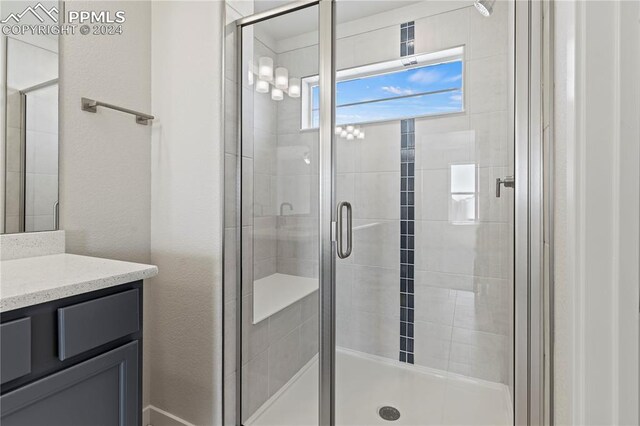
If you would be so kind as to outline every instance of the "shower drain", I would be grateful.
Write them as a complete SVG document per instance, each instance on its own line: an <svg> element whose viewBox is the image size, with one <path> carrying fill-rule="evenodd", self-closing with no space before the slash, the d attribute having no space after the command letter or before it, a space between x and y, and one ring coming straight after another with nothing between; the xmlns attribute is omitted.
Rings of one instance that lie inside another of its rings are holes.
<svg viewBox="0 0 640 426"><path fill-rule="evenodd" d="M379 414L382 419L389 421L395 421L399 419L400 418L400 414L399 410L394 407L390 406L383 406L383 407L379 409Z"/></svg>

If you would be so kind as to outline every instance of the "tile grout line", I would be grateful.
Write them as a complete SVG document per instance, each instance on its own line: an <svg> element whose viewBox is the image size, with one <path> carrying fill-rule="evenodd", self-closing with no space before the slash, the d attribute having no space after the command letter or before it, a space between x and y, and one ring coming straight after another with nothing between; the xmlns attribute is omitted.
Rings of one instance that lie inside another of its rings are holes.
<svg viewBox="0 0 640 426"><path fill-rule="evenodd" d="M453 335L455 326L455 322L457 307L458 296L458 292L456 289L456 295L454 301L453 315L452 317L451 332L449 338L449 351L447 359L447 369L448 373L450 371L451 363L451 356L453 349Z"/></svg>

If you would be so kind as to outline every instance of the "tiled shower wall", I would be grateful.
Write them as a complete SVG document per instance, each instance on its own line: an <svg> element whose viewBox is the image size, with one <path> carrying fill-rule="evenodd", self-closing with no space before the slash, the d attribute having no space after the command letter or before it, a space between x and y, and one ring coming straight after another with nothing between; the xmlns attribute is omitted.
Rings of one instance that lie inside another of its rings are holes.
<svg viewBox="0 0 640 426"><path fill-rule="evenodd" d="M277 257L276 223L277 217L276 201L277 187L276 149L277 141L277 103L271 100L269 92L265 94L252 91L247 91L242 101L249 101L244 109L243 120L251 115L253 122L252 143L246 141L243 155L253 158L252 167L253 177L242 184L245 189L252 184L253 198L253 204L251 208L253 215L253 279L257 280L276 273ZM257 63L257 58L264 56L275 58L276 54L267 46L256 37L253 44L253 51L254 63Z"/></svg>
<svg viewBox="0 0 640 426"><path fill-rule="evenodd" d="M511 174L512 143L509 139L509 105L508 4L497 2L492 17L484 18L471 6L427 17L408 15L415 23L415 53L422 53L465 45L465 113L415 119L415 296L414 352L415 364L503 383L510 383L512 351L512 256L513 198L510 190L503 191L503 198L495 199L495 178ZM400 352L400 153L400 121L364 125L367 139L350 141L338 138L338 200L352 201L354 217L354 249L351 258L337 261L337 341L339 346L397 360ZM342 69L398 58L400 54L400 28L400 24L338 38L337 69ZM476 164L478 221L471 224L452 223L449 216L451 164ZM292 64L303 64L318 53L315 45L290 51L279 56ZM299 110L288 110L286 116L293 112L297 121Z"/></svg>
<svg viewBox="0 0 640 426"><path fill-rule="evenodd" d="M50 230L55 229L54 216L54 207L58 199L58 84L29 93L27 97L26 183L25 218L25 231L30 232Z"/></svg>
<svg viewBox="0 0 640 426"><path fill-rule="evenodd" d="M509 3L495 2L493 16L484 18L472 7L432 17L416 20L416 52L435 50L450 45L465 45L465 114L439 119L416 119L416 349L416 363L470 376L509 384L512 376L512 324L513 192L506 189L502 198L495 198L495 179L513 174L513 143L509 136L509 88L512 83L509 73ZM454 224L449 219L448 207L451 166L458 164L476 164L478 220L473 224Z"/></svg>
<svg viewBox="0 0 640 426"><path fill-rule="evenodd" d="M499 200L494 195L495 178L512 174L508 166L512 154L508 137L508 68L507 5L498 2L490 19L482 17L471 7L415 20L415 52L427 52L465 45L465 113L449 116L415 119L416 158L415 303L415 340L414 355L416 364L499 382L509 383L511 359L512 283L511 279L512 237L512 194L507 190ZM399 303L398 276L400 228L396 223L399 212L399 179L390 173L399 171L400 133L399 122L366 127L367 139L352 145L357 165L342 177L353 189L344 189L345 198L355 193L354 215L360 220L356 225L369 226L355 232L353 265L342 264L343 272L337 283L348 295L350 283L351 303L344 301L338 305L344 307L339 324L339 344L358 350L398 359L399 325ZM476 165L478 184L478 222L473 224L454 224L449 219L450 166L463 163ZM382 40L396 48L390 59L398 55L396 38L381 35L388 30L400 34L399 27L377 31L380 37L365 35L378 43L375 49L362 48L365 41L353 36L352 44L360 46L360 51L380 51ZM338 58L348 54L348 48L339 44ZM363 160L372 157L378 162L363 165ZM364 65L379 59L360 59ZM395 219L392 225L384 226L387 219ZM377 203L372 212L370 203Z"/></svg>
<svg viewBox="0 0 640 426"><path fill-rule="evenodd" d="M7 118L6 141L6 178L5 185L6 189L5 202L5 211L3 215L4 225L4 232L9 233L19 232L20 226L20 182L22 173L21 152L21 136L20 93L15 88L7 87Z"/></svg>
<svg viewBox="0 0 640 426"><path fill-rule="evenodd" d="M318 132L314 130L301 131L301 98L291 98L286 95L284 100L277 103L277 167L278 171L277 194L277 207L282 209L278 224L278 258L277 271L281 273L312 278L317 278L319 269L318 210L318 181L319 171ZM295 53L299 51L279 53L277 57L277 64L287 68L291 77L302 77L318 74L318 54L317 45L315 44L299 55ZM291 203L291 209L283 203ZM276 50L282 50L280 46L276 45Z"/></svg>
<svg viewBox="0 0 640 426"><path fill-rule="evenodd" d="M313 135L303 136L291 120L282 120L281 105L297 104L294 99L278 102L271 100L270 93L245 92L245 99L251 98L242 117L253 116L253 146L243 139L243 157L253 156L252 164L247 157L246 173L254 176L243 178L243 189L252 189L254 199L248 198L244 214L249 224L253 212L253 240L247 232L242 255L253 258L243 266L243 274L253 270L253 280L258 280L277 272L300 276L317 277L317 230L317 175L316 155L312 152L318 145L313 143ZM318 299L316 292L298 301L259 323L252 324L253 295L249 294L243 297L243 368L245 387L243 417L247 418L286 383L317 353L317 310ZM255 29L253 44L254 64L262 56L272 57L276 65L283 65L272 47L267 45L259 31ZM310 160L311 164L306 164L304 157ZM249 281L245 286L253 285Z"/></svg>

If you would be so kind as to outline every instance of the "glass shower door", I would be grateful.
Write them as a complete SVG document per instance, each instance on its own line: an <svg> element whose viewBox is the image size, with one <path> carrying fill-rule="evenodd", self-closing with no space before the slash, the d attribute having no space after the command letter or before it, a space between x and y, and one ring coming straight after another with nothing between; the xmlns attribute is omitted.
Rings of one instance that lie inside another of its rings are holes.
<svg viewBox="0 0 640 426"><path fill-rule="evenodd" d="M239 157L242 205L238 223L242 259L240 392L242 425L377 424L513 424L514 342L514 248L513 32L514 2L495 2L486 17L473 6L456 2L343 1L297 4L292 8L261 11L272 2L255 2L257 15L241 24L241 62L238 66L240 130ZM327 90L327 73L335 77L335 94ZM335 55L335 75L330 58Z"/></svg>
<svg viewBox="0 0 640 426"><path fill-rule="evenodd" d="M318 425L318 393L319 371L318 353L319 305L319 192L319 138L317 128L303 128L300 104L309 98L311 90L317 90L317 77L312 87L306 83L305 77L318 75L318 5L310 5L290 11L264 15L240 26L241 48L238 81L242 81L240 100L241 131L239 149L241 161L241 228L242 286L241 361L240 374L241 412L239 421L246 425ZM261 2L255 2L256 13L263 12ZM297 37L302 39L295 50L290 50Z"/></svg>
<svg viewBox="0 0 640 426"><path fill-rule="evenodd" d="M337 425L410 424L513 424L513 255L514 201L511 177L514 173L512 122L512 33L513 5L509 2L495 2L489 17L484 16L471 4L462 8L460 2L415 2L400 9L391 2L342 2L337 2L335 143L336 151L336 204L347 200L352 206L352 227L348 229L346 208L342 213L344 246L349 232L352 236L352 253L336 262L336 325L335 416Z"/></svg>

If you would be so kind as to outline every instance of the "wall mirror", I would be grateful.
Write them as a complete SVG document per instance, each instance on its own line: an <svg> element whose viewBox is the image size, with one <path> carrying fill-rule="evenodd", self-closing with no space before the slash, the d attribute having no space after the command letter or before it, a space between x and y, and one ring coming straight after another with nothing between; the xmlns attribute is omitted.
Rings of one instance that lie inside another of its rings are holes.
<svg viewBox="0 0 640 426"><path fill-rule="evenodd" d="M2 34L2 45L2 132L0 186L0 233L48 231L58 229L58 149L59 145L58 122L58 72L59 66L58 35L6 35ZM25 7L23 2L3 2L0 12L3 17L20 12ZM49 6L57 7L57 2L41 2ZM28 20L30 16L24 16L22 20Z"/></svg>

